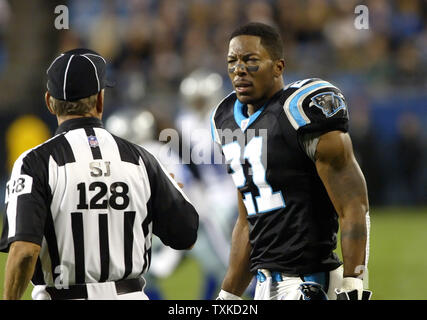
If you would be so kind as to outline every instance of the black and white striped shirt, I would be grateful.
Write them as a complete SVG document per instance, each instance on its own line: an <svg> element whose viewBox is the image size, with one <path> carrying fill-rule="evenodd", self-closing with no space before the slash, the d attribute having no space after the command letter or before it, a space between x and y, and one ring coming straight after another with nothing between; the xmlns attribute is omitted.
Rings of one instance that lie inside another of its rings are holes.
<svg viewBox="0 0 427 320"><path fill-rule="evenodd" d="M176 249L186 249L196 241L198 226L198 214L183 192L152 154L142 148L116 136L103 129L102 122L95 118L79 118L66 121L59 126L55 136L44 143L22 154L16 161L6 189L6 214L4 219L0 250L6 252L13 241L27 241L42 245L32 281L34 285L55 285L59 281L68 284L103 282L137 277L148 270L150 263L151 241L152 233L156 234L164 244Z"/></svg>

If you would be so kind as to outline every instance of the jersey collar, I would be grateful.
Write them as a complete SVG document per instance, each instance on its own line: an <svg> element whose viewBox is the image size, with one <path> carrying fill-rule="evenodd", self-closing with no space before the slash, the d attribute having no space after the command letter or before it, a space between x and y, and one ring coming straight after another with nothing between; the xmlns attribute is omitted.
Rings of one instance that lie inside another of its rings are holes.
<svg viewBox="0 0 427 320"><path fill-rule="evenodd" d="M281 89L273 95L263 106L254 113L248 117L243 113L243 109L247 106L241 102L236 98L236 100L234 104L234 117L237 124L244 133L248 127L256 120L269 103L273 101L278 97L279 97L283 89Z"/></svg>
<svg viewBox="0 0 427 320"><path fill-rule="evenodd" d="M77 118L64 121L57 129L55 133L55 135L66 132L72 130L87 127L96 127L103 128L103 124L101 120L97 118L91 117L83 117L81 118Z"/></svg>
<svg viewBox="0 0 427 320"><path fill-rule="evenodd" d="M237 124L244 133L248 127L255 121L264 109L265 105L263 106L254 113L248 117L244 116L243 109L246 105L241 102L237 99L236 100L234 104L234 117Z"/></svg>

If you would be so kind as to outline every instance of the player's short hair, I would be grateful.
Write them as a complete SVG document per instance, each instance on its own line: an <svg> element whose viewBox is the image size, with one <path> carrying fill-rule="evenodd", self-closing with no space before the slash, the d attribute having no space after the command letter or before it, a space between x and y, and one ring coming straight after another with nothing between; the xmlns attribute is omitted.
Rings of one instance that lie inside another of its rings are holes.
<svg viewBox="0 0 427 320"><path fill-rule="evenodd" d="M252 22L241 26L234 30L229 39L230 42L234 37L242 35L248 35L257 36L261 38L261 43L268 52L270 56L273 60L280 59L284 59L284 50L283 41L277 29L269 25L263 23L257 22Z"/></svg>
<svg viewBox="0 0 427 320"><path fill-rule="evenodd" d="M57 99L51 96L49 98L51 106L56 115L60 116L71 115L85 115L91 112L92 109L96 106L98 93L75 101L66 101Z"/></svg>

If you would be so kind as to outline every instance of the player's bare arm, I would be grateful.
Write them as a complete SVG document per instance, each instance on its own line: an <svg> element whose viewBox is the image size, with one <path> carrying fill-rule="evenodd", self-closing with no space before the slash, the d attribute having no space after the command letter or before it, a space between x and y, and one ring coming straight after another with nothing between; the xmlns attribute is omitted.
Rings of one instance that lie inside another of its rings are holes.
<svg viewBox="0 0 427 320"><path fill-rule="evenodd" d="M40 246L33 243L22 241L17 241L12 243L10 249L6 265L5 283L4 290L4 300L15 300L20 299L25 291L34 272L35 266L40 250Z"/></svg>
<svg viewBox="0 0 427 320"><path fill-rule="evenodd" d="M239 213L232 235L232 239L229 266L226 275L222 284L222 289L237 296L241 296L248 286L253 276L249 269L249 260L251 248L249 241L249 230L247 218L247 212L242 199L241 193L237 190L238 198L238 209Z"/></svg>
<svg viewBox="0 0 427 320"><path fill-rule="evenodd" d="M359 267L365 265L365 253L367 238L366 213L369 211L366 182L358 164L354 156L350 136L346 133L338 131L331 131L321 136L318 143L316 151L316 165L317 171L325 186L331 200L339 216L339 222L341 233L341 244L344 266L344 277L357 277L364 269Z"/></svg>

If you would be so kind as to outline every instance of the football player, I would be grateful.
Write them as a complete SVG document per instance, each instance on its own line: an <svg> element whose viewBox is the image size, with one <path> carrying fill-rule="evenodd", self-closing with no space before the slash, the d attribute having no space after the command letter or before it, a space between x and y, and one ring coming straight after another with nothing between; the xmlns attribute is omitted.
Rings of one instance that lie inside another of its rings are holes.
<svg viewBox="0 0 427 320"><path fill-rule="evenodd" d="M228 56L228 74L234 89L213 111L211 121L213 139L220 145L230 173L237 188L239 213L233 232L229 265L218 299L239 299L253 277L257 276L255 299L303 300L318 299L370 299L371 292L366 290L363 280L366 276L368 257L369 229L369 209L365 179L354 156L350 137L348 133L348 108L343 94L333 83L317 78L311 78L284 85L283 74L284 70L283 43L277 30L263 23L250 23L235 30L230 37ZM334 252L337 245L337 233L340 226L343 263Z"/></svg>

